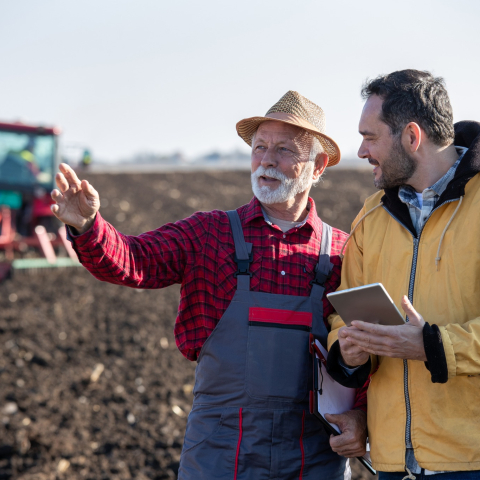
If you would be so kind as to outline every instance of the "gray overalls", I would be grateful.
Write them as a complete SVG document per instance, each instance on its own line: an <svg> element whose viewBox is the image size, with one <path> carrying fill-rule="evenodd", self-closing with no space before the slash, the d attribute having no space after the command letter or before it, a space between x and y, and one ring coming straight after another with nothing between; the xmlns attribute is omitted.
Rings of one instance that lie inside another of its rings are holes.
<svg viewBox="0 0 480 480"><path fill-rule="evenodd" d="M178 476L178 480L255 480L286 479L344 480L345 459L332 451L329 445L329 437L318 420L309 413L309 393L312 383L312 368L309 350L309 335L311 331L326 346L327 332L323 319L323 285L333 266L330 262L331 227L324 223L319 260L310 296L303 297L250 291L249 264L252 260L252 244L245 242L239 216L235 210L228 213L234 238L237 264L237 290L228 308L203 346L198 359L193 407L189 415Z"/></svg>

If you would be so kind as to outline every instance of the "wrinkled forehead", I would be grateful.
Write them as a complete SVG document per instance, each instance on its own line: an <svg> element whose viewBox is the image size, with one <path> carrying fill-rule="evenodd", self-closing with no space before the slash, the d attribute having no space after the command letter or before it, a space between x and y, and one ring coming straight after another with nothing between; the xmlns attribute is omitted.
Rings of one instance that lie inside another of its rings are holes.
<svg viewBox="0 0 480 480"><path fill-rule="evenodd" d="M310 146L313 137L303 129L293 125L272 120L268 120L260 124L255 134L255 140L271 141L276 143L285 142L292 142L298 145L305 145Z"/></svg>

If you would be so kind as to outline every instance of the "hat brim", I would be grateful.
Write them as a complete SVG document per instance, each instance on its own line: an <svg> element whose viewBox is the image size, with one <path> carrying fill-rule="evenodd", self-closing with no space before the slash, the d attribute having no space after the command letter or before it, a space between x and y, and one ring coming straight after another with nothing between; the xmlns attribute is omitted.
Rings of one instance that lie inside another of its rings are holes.
<svg viewBox="0 0 480 480"><path fill-rule="evenodd" d="M295 115L279 112L269 114L263 117L254 117L243 119L236 124L236 129L239 136L250 146L252 137L260 125L266 121L277 121L295 126L303 129L318 139L329 158L327 168L338 164L341 157L341 153L339 148L335 141L315 128L312 124Z"/></svg>

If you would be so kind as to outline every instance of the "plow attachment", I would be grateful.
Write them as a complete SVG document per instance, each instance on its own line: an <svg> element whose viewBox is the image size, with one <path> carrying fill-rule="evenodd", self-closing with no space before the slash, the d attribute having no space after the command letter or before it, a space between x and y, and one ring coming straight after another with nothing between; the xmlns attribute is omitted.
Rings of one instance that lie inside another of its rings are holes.
<svg viewBox="0 0 480 480"><path fill-rule="evenodd" d="M75 252L66 237L66 230L65 226L59 227L57 234L48 233L44 226L38 224L35 228L33 236L18 238L12 224L11 219L10 210L2 206L0 216L1 225L0 242L0 248L5 251L5 257L4 261L0 262L0 281L10 277L15 271L26 272L35 272L43 269L60 268L68 268L81 266ZM30 255L32 251L41 253L41 256L32 257L24 255L20 258L17 258L16 252L24 252L27 251ZM64 250L68 256L58 256L54 249L60 250Z"/></svg>

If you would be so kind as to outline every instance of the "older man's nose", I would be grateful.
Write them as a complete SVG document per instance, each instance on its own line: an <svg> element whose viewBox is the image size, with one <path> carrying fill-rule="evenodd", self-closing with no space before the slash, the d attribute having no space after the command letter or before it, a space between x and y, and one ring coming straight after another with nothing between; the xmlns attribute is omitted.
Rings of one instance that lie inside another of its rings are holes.
<svg viewBox="0 0 480 480"><path fill-rule="evenodd" d="M265 151L261 161L262 166L266 168L270 166L275 166L277 165L277 161L275 151L275 149L270 147Z"/></svg>

